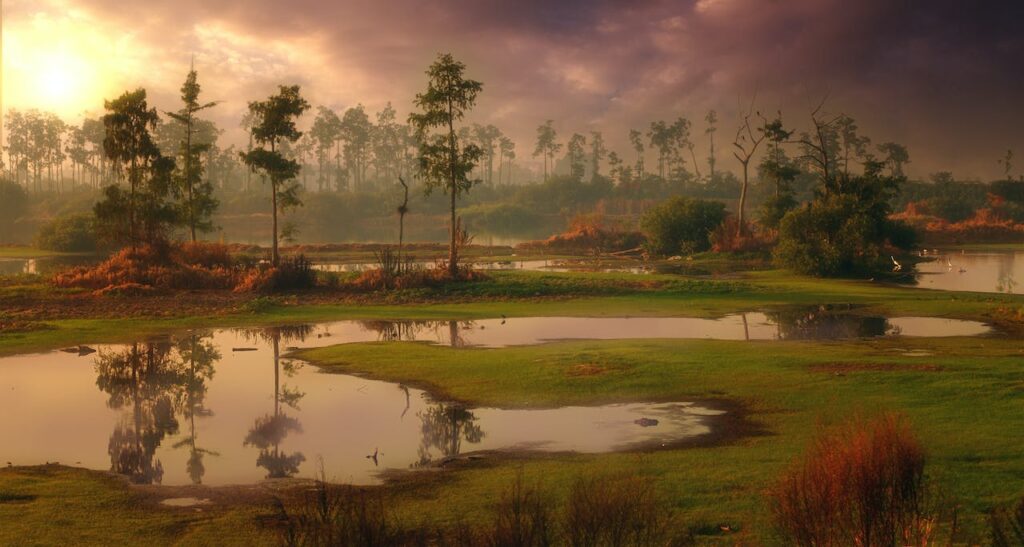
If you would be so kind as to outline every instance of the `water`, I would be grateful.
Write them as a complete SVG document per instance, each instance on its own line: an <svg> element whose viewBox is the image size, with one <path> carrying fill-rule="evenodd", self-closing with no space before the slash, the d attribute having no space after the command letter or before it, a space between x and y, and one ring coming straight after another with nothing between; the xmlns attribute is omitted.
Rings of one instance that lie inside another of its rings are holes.
<svg viewBox="0 0 1024 547"><path fill-rule="evenodd" d="M756 312L728 315L714 319L678 317L533 317L463 321L415 320L341 321L321 324L318 338L305 341L301 346L309 347L348 342L393 341L416 341L455 347L500 347L537 344L557 340L580 339L602 340L633 339L800 340L827 340L898 336L923 337L978 336L992 333L991 327L981 322L939 318L866 316L847 311L796 308L775 312Z"/></svg>
<svg viewBox="0 0 1024 547"><path fill-rule="evenodd" d="M552 259L485 261L473 262L473 268L481 270L514 270L560 272L589 271L642 273L648 273L652 271L651 267L632 262ZM379 264L373 263L357 263L323 262L312 265L314 269L329 272L360 272L377 268ZM434 266L434 262L418 261L413 264L418 267L428 268Z"/></svg>
<svg viewBox="0 0 1024 547"><path fill-rule="evenodd" d="M331 479L358 484L379 483L381 471L414 469L466 453L488 450L570 451L596 453L670 443L709 433L719 412L687 403L642 403L532 410L469 408L436 400L420 389L348 375L319 373L316 368L282 356L285 346L320 340L311 326L195 333L153 342L97 347L98 352L83 356L68 351L0 358L0 412L7 418L0 423L0 460L18 465L54 462L126 474L134 483L175 485L197 483L214 485L255 483L266 478L314 477L321 457Z"/></svg>
<svg viewBox="0 0 1024 547"><path fill-rule="evenodd" d="M990 332L982 323L928 318L882 318L818 308L765 313L732 314L719 319L534 317L469 321L339 321L317 325L197 332L127 345L110 345L0 358L0 439L0 461L21 465L55 462L121 473L140 483L185 484L245 484L268 478L313 476L321 457L332 479L364 484L380 481L380 471L414 469L465 453L487 450L573 451L595 453L672 443L710 433L720 412L687 403L643 403L547 409L470 408L436 399L420 389L348 375L327 374L284 355L289 350L352 342L410 340L446 345L495 347L539 343L554 339L703 338L767 340L883 336L973 336Z"/></svg>
<svg viewBox="0 0 1024 547"><path fill-rule="evenodd" d="M1024 287L1024 251L974 252L948 251L940 251L935 260L918 264L916 268L918 273L916 277L918 285L923 288L956 291L966 291L1013 294L1020 292Z"/></svg>
<svg viewBox="0 0 1024 547"><path fill-rule="evenodd" d="M28 258L0 258L0 275L36 274L47 275L69 267L91 264L96 262L97 258L88 256L50 256L52 257Z"/></svg>

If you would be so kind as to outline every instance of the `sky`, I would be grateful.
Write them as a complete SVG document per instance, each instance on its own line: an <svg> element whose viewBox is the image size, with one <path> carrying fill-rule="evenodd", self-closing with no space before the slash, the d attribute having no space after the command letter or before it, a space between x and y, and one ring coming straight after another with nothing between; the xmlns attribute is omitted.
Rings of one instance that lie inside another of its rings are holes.
<svg viewBox="0 0 1024 547"><path fill-rule="evenodd" d="M563 143L574 132L603 131L606 141L624 157L632 157L626 139L630 128L645 130L653 120L691 119L699 158L707 155L704 114L714 108L720 119L716 140L721 165L737 169L729 158L738 115L752 104L769 116L781 111L787 126L806 130L811 109L824 100L827 113L851 115L874 142L897 141L909 147L911 177L948 169L959 176L993 179L1003 171L996 161L1012 148L1024 167L1024 31L1024 3L941 0L558 0L450 0L233 0L3 0L3 108L40 108L72 119L101 114L103 100L140 86L150 91L151 102L163 111L178 108L177 93L193 58L207 100L222 101L209 115L226 131L224 139L241 142L239 122L249 100L264 98L280 84L300 84L309 102L341 110L362 103L372 114L391 101L401 117L408 115L414 95L426 85L424 71L439 52L451 52L484 87L471 121L495 124L516 141L518 159L531 162L536 126L551 118Z"/></svg>

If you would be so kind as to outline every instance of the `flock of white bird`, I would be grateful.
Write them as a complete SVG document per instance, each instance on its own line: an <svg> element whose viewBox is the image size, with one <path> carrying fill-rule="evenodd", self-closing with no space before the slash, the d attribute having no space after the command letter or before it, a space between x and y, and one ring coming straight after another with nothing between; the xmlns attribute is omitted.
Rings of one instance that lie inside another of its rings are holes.
<svg viewBox="0 0 1024 547"><path fill-rule="evenodd" d="M891 254L890 258L894 266L892 271L896 272L902 271L903 265L899 262ZM947 271L953 272L954 266L948 255L945 258L947 266ZM923 248L920 252L920 256L925 257L929 255L929 250ZM962 265L956 270L963 275L967 270ZM937 249L932 249L930 254L938 256L939 252ZM963 249L960 254L964 254Z"/></svg>

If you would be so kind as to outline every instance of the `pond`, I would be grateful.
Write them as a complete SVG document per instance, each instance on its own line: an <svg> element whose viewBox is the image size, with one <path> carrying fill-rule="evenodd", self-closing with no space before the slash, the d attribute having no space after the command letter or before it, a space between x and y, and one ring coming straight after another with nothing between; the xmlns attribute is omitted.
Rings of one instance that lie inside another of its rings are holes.
<svg viewBox="0 0 1024 547"><path fill-rule="evenodd" d="M1020 291L1024 282L1024 251L970 252L958 250L938 250L937 254L930 251L926 256L936 259L918 264L916 279L919 287L933 289L1013 294Z"/></svg>
<svg viewBox="0 0 1024 547"><path fill-rule="evenodd" d="M51 257L27 258L0 258L0 275L36 274L47 275L52 274L60 270L70 267L90 264L96 262L97 258L90 256L49 256Z"/></svg>
<svg viewBox="0 0 1024 547"><path fill-rule="evenodd" d="M713 418L723 412L687 403L640 403L528 410L466 407L436 400L420 389L348 375L319 373L316 368L282 356L285 346L316 339L312 326L193 333L157 341L95 348L96 353L53 352L0 359L0 410L6 418L0 425L0 458L17 466L53 462L121 473L137 483L175 485L197 483L213 485L254 483L267 478L314 477L321 458L331 479L358 484L379 483L382 471L417 469L464 453L491 450L573 451L595 453L671 443L710 433Z"/></svg>
<svg viewBox="0 0 1024 547"><path fill-rule="evenodd" d="M314 367L287 357L288 350L354 342L407 340L461 347L494 347L539 343L555 339L713 338L734 340L831 339L882 336L974 336L991 332L985 324L932 318L883 318L821 308L730 315L715 319L678 318L550 317L506 318L465 321L339 321L314 325L251 329L224 329L182 334L125 345L83 346L52 352L0 358L0 414L8 418L0 422L0 462L27 465L54 462L120 473L139 483L184 484L241 484L288 476L312 477L321 457L331 478L363 485L380 481L382 471L416 469L457 455L488 450L570 451L596 453L676 443L712 433L721 411L684 401L534 409L471 408L438 399L417 388L350 375L321 373Z"/></svg>

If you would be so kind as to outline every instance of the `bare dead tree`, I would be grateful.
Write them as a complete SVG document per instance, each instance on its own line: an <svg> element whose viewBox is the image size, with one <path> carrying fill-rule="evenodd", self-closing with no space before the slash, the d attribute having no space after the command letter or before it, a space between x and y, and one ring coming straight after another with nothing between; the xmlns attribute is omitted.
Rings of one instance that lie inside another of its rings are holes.
<svg viewBox="0 0 1024 547"><path fill-rule="evenodd" d="M838 115L828 119L823 119L822 110L828 98L827 94L812 111L810 116L815 130L813 135L804 134L801 138L794 142L803 146L807 152L800 157L808 161L818 169L821 175L822 184L827 196L831 189L831 182L833 174L833 167L829 152L829 136L833 131L833 127L843 116Z"/></svg>
<svg viewBox="0 0 1024 547"><path fill-rule="evenodd" d="M409 187L401 175L398 179L404 190L404 198L402 204L396 209L400 216L400 226L399 237L398 256L399 268L403 267L402 256L404 233L404 217L408 211Z"/></svg>
<svg viewBox="0 0 1024 547"><path fill-rule="evenodd" d="M745 208L749 182L749 164L760 145L766 139L766 134L762 129L767 122L760 112L754 110L756 96L755 94L746 112L741 114L740 121L733 144L736 149L733 153L735 158L741 163L743 170L743 175L740 198L737 215L737 236L742 236L745 225ZM761 119L761 123L756 129L751 123L751 119L754 115Z"/></svg>

